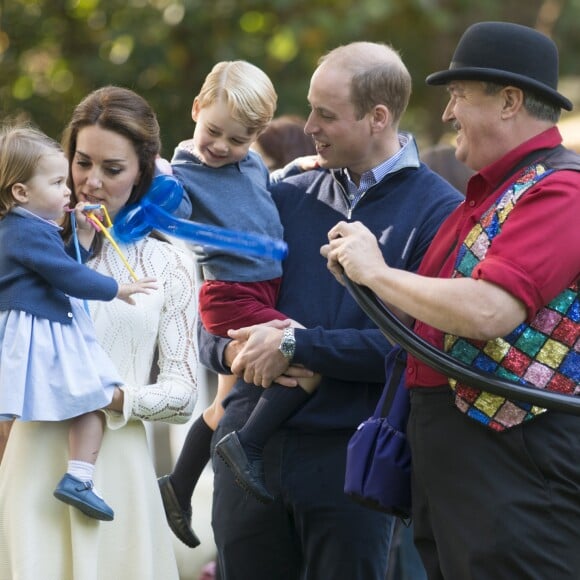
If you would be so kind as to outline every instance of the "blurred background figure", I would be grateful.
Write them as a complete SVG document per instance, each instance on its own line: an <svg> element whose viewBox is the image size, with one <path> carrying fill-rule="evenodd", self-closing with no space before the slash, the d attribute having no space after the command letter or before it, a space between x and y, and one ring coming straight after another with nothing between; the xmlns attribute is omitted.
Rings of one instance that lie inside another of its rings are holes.
<svg viewBox="0 0 580 580"><path fill-rule="evenodd" d="M437 144L426 149L421 154L421 160L433 170L445 179L459 191L464 194L468 180L475 173L455 158L455 146L448 144Z"/></svg>
<svg viewBox="0 0 580 580"><path fill-rule="evenodd" d="M563 139L563 145L579 154L580 152L580 115L576 114L573 114L561 120L558 125L561 134Z"/></svg>
<svg viewBox="0 0 580 580"><path fill-rule="evenodd" d="M294 115L282 115L272 120L267 128L261 133L252 147L256 151L261 155L266 165L270 171L282 168L290 162L299 157L310 155L317 155L312 138L304 133L305 118Z"/></svg>

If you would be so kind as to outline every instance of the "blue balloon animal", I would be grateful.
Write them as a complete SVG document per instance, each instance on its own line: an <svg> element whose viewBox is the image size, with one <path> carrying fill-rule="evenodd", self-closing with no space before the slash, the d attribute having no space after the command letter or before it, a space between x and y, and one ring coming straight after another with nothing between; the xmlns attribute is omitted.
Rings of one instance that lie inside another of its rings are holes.
<svg viewBox="0 0 580 580"><path fill-rule="evenodd" d="M174 176L163 174L156 175L149 190L138 203L123 208L117 215L113 224L113 235L120 242L129 243L143 238L154 229L166 234L187 240L201 246L216 248L230 253L256 256L281 260L287 256L287 244L282 240L277 240L264 235L232 230L216 226L206 225L175 217L171 214L179 207L184 193L183 187Z"/></svg>

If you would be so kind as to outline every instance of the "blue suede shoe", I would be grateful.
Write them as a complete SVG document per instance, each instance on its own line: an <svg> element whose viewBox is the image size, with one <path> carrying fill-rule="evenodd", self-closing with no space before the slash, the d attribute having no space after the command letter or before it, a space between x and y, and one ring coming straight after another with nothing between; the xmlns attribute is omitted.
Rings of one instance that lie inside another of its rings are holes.
<svg viewBox="0 0 580 580"><path fill-rule="evenodd" d="M88 516L98 520L109 521L114 520L114 512L93 490L93 481L84 482L66 472L53 493L53 495L58 499L77 508Z"/></svg>

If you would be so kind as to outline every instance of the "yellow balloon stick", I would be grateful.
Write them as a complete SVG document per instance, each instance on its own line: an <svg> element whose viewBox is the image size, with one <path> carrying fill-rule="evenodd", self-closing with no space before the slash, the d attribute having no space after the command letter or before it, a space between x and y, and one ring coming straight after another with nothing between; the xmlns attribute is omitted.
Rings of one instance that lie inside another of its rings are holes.
<svg viewBox="0 0 580 580"><path fill-rule="evenodd" d="M96 228L102 232L109 241L119 256L132 277L135 281L139 279L136 274L129 264L124 255L108 230L112 225L110 218L105 206L101 204L100 209L102 210L105 217L105 225L91 212L87 213L87 218Z"/></svg>

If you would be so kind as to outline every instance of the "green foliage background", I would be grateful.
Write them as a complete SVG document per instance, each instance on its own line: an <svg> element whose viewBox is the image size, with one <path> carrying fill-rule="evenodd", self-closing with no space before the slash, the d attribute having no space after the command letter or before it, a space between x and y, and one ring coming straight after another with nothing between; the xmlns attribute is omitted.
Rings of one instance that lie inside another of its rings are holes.
<svg viewBox="0 0 580 580"><path fill-rule="evenodd" d="M309 114L306 98L310 76L320 55L338 45L357 40L384 41L399 50L414 79L414 94L402 127L416 133L423 144L437 141L445 129L439 118L445 101L445 90L423 85L426 74L447 67L457 40L467 25L479 20L509 20L536 27L552 36L561 50L561 74L568 89L566 95L576 101L575 86L580 39L574 24L580 20L580 0L327 0L0 0L0 117L5 118L28 118L53 137L59 138L75 104L92 89L107 84L127 86L142 94L155 107L161 124L165 156L170 156L176 142L192 135L191 104L206 74L219 59L247 59L268 72L279 93L278 113Z"/></svg>

